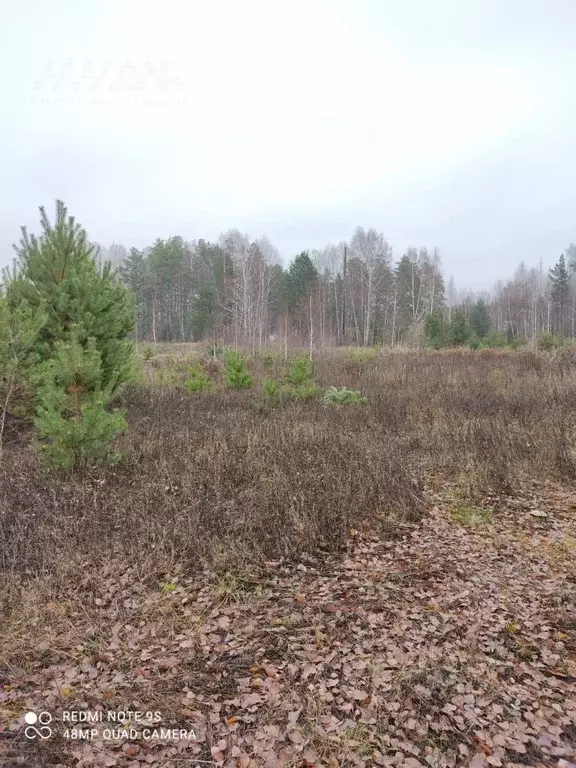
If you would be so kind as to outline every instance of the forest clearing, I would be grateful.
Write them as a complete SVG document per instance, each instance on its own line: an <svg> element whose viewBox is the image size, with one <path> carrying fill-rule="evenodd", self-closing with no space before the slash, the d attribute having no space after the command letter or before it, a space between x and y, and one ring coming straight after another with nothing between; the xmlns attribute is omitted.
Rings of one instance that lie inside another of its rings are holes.
<svg viewBox="0 0 576 768"><path fill-rule="evenodd" d="M118 396L130 429L118 439L124 459L117 467L48 476L22 429L8 431L0 481L0 533L3 578L0 653L2 766L373 766L563 766L576 761L576 510L574 437L576 368L570 357L529 350L328 350L313 360L280 350L242 359L251 386L228 387L225 350L166 346L139 354L138 377ZM80 710L160 712L162 728L194 730L195 739L144 740L137 730L104 734L100 722L90 738L71 739L61 713ZM26 741L22 719L26 711L54 713L53 738ZM327 387L361 394L366 400L324 401Z"/></svg>
<svg viewBox="0 0 576 768"><path fill-rule="evenodd" d="M195 0L70 2L4 3L0 52L4 200L0 210L0 768L576 768L576 244L574 172L576 165L576 1L426 0Z"/></svg>

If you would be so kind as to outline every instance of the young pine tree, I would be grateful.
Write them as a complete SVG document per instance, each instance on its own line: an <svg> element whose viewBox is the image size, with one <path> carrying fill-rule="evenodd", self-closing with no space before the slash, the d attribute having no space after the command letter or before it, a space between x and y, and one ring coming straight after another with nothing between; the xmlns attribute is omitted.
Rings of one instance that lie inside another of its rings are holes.
<svg viewBox="0 0 576 768"><path fill-rule="evenodd" d="M435 312L427 315L425 322L425 333L427 342L433 349L440 349L446 344L446 331L442 315L443 314Z"/></svg>
<svg viewBox="0 0 576 768"><path fill-rule="evenodd" d="M101 353L97 349L95 338L90 338L83 345L73 332L68 341L56 341L54 348L54 356L41 365L38 377L37 403L35 424L38 435L43 441L42 448L53 465L64 468L85 467L103 461L114 463L120 455L110 450L110 442L127 427L124 415L116 411L109 412L106 407L110 401L114 385L110 379L106 385Z"/></svg>
<svg viewBox="0 0 576 768"><path fill-rule="evenodd" d="M568 320L568 311L570 300L570 275L566 264L566 260L563 253L557 262L549 272L549 277L551 285L551 296L553 312L553 321L555 333L560 336L569 335Z"/></svg>
<svg viewBox="0 0 576 768"><path fill-rule="evenodd" d="M26 412L26 405L30 398L30 382L26 380L25 371L29 365L39 331L45 322L45 316L39 311L35 311L26 305L22 305L12 311L4 294L0 291L0 461L2 456L3 436L10 417L23 417Z"/></svg>
<svg viewBox="0 0 576 768"><path fill-rule="evenodd" d="M89 244L85 230L69 215L63 202L57 200L55 224L49 221L44 208L40 208L42 232L40 236L30 235L24 227L20 244L14 247L18 255L15 271L7 284L7 298L12 311L28 306L31 312L42 312L45 318L38 332L29 361L31 379L34 385L37 430L48 443L48 452L57 464L67 466L90 463L109 457L108 443L126 426L122 416L108 413L106 408L120 386L133 375L132 344L127 338L135 323L135 304L133 294L123 286L109 264L101 268L97 266L95 248Z"/></svg>
<svg viewBox="0 0 576 768"><path fill-rule="evenodd" d="M449 330L450 342L454 347L464 345L469 341L470 335L470 328L464 310L458 309L453 312Z"/></svg>
<svg viewBox="0 0 576 768"><path fill-rule="evenodd" d="M237 389L250 389L253 385L253 377L247 372L246 361L242 354L236 351L231 351L226 355L225 370L225 383L228 388Z"/></svg>
<svg viewBox="0 0 576 768"><path fill-rule="evenodd" d="M476 335L479 340L484 339L489 333L491 329L491 320L486 302L481 298L476 301L471 310L470 323L472 330Z"/></svg>

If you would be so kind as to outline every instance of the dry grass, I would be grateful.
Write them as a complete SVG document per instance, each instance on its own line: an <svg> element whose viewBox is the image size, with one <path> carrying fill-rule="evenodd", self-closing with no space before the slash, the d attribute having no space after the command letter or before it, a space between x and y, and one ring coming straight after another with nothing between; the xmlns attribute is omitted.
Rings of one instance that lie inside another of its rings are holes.
<svg viewBox="0 0 576 768"><path fill-rule="evenodd" d="M319 386L351 387L369 398L367 406L330 408L315 400L262 409L259 391L264 378L284 379L289 367L279 353L248 362L258 389L246 392L226 391L219 383L223 369L217 361L206 366L216 385L210 394L191 395L182 386L187 366L202 353L195 349L165 350L143 366L142 380L125 392L119 404L127 410L131 431L122 439L123 464L113 470L56 476L45 473L21 429L8 441L0 476L0 567L4 579L0 592L0 670L7 677L29 657L29 672L42 667L42 653L69 653L74 632L83 658L97 663L111 639L99 636L99 616L112 615L125 626L160 623L164 638L176 638L185 628L190 638L213 607L267 599L266 575L259 575L259 566L318 553L344 553L355 531L376 530L385 537L396 537L426 513L428 492L456 488L455 518L466 525L488 522L485 501L498 494L511 494L534 479L570 483L575 478L576 366L535 352L381 352L365 359L342 349L322 356L314 362L314 377ZM316 747L321 755L346 751L367 757L374 746L373 735L362 726ZM575 540L569 537L549 547L549 557L562 563L573 558Z"/></svg>
<svg viewBox="0 0 576 768"><path fill-rule="evenodd" d="M64 568L62 564L120 557L151 579L177 562L216 566L219 570L316 549L342 550L352 528L378 524L389 531L423 513L423 480L434 486L456 481L469 502L488 493L510 492L526 478L574 479L576 472L573 444L576 421L576 366L553 362L543 354L484 351L476 354L457 350L450 352L379 353L374 359L362 360L345 352L319 358L314 365L315 380L322 386L348 386L368 397L368 406L333 409L308 401L262 411L257 392L228 392L217 386L212 394L191 395L180 387L156 387L142 382L126 392L120 404L127 409L131 430L121 445L126 459L120 468L83 475L47 477L25 441L10 442L0 476L0 567L23 576ZM283 379L288 365L278 356L249 363L258 385L265 377ZM168 369L176 365L170 357L167 362L152 361L144 366Z"/></svg>

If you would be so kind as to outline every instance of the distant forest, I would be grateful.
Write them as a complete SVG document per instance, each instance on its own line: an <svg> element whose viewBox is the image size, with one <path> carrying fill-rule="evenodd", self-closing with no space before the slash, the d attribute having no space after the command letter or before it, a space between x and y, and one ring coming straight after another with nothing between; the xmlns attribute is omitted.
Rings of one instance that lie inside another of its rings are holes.
<svg viewBox="0 0 576 768"><path fill-rule="evenodd" d="M98 259L111 261L137 297L136 340L149 342L215 340L262 349L272 340L318 347L332 344L399 345L478 343L491 338L494 343L524 343L547 333L558 338L576 338L576 243L569 246L551 270L520 264L511 280L497 283L492 291L479 293L457 291L452 279L445 281L438 249L411 248L396 262L390 245L382 233L358 227L350 241L299 253L285 269L277 249L265 238L254 240L234 229L223 233L217 242L187 241L177 235L141 250L116 244L100 248Z"/></svg>

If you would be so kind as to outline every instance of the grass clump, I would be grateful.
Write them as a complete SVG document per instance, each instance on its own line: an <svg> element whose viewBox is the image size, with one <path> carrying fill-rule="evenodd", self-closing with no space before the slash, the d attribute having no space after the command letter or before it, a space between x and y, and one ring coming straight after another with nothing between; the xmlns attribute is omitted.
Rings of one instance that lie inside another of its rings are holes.
<svg viewBox="0 0 576 768"><path fill-rule="evenodd" d="M471 526L486 525L491 523L492 519L492 514L490 510L485 508L461 506L452 510L452 519L456 522L462 525Z"/></svg>
<svg viewBox="0 0 576 768"><path fill-rule="evenodd" d="M322 389L315 383L311 381L307 381L297 386L286 385L281 388L281 394L284 399L297 401L300 400L312 400L319 396L322 392Z"/></svg>
<svg viewBox="0 0 576 768"><path fill-rule="evenodd" d="M354 348L350 350L350 359L362 363L375 361L378 355L378 350L373 347L360 347L358 348Z"/></svg>
<svg viewBox="0 0 576 768"><path fill-rule="evenodd" d="M362 405L367 404L368 399L362 395L359 391L353 390L346 387L338 388L334 386L330 386L324 394L323 401L324 405Z"/></svg>

